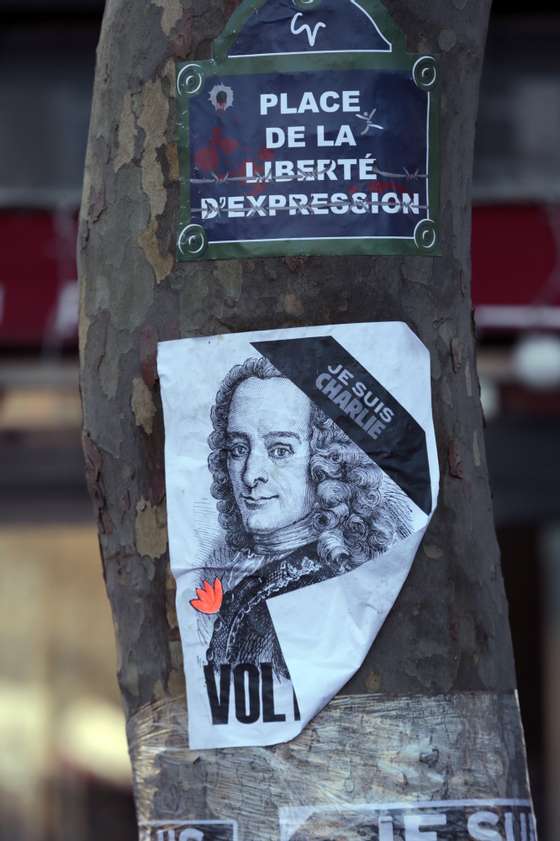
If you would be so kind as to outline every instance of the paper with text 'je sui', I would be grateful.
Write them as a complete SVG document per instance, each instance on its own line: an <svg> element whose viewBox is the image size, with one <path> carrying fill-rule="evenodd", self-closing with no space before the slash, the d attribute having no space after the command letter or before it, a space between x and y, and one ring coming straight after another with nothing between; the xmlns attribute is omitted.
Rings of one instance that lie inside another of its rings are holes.
<svg viewBox="0 0 560 841"><path fill-rule="evenodd" d="M157 353L165 422L165 459L171 567L177 582L177 611L186 671L190 747L197 749L249 745L268 745L293 739L345 684L362 663L404 583L437 501L439 476L431 409L429 352L406 325L396 322L314 327L186 339L160 343Z"/></svg>

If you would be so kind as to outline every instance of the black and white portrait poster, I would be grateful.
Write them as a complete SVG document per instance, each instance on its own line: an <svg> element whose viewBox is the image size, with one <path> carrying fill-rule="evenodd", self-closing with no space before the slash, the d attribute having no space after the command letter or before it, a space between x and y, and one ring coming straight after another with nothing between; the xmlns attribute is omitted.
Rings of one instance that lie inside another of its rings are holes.
<svg viewBox="0 0 560 841"><path fill-rule="evenodd" d="M439 476L431 407L429 351L403 322L389 322L302 328L186 339L158 344L158 365L164 411L166 485L171 566L177 583L177 609L186 673L190 747L195 749L272 744L293 739L360 667L405 581L436 504Z"/></svg>

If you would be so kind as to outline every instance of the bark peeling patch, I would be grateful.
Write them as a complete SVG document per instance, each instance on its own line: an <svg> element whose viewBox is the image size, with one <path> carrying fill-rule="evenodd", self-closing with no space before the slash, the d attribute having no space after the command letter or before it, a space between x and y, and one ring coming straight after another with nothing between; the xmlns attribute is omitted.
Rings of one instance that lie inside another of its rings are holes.
<svg viewBox="0 0 560 841"><path fill-rule="evenodd" d="M82 274L80 284L79 307L79 354L81 367L83 367L85 359L85 350L89 328L91 321L87 314L86 307L86 290L88 283L84 272Z"/></svg>
<svg viewBox="0 0 560 841"><path fill-rule="evenodd" d="M445 52L449 51L455 46L457 42L457 38L456 34L453 30L449 29L443 29L438 38L438 43L440 48Z"/></svg>
<svg viewBox="0 0 560 841"><path fill-rule="evenodd" d="M299 274L304 268L310 257L304 255L302 256L285 256L283 259L288 268L292 273Z"/></svg>
<svg viewBox="0 0 560 841"><path fill-rule="evenodd" d="M449 472L454 478L463 479L464 477L464 467L459 447L456 441L452 440L449 445L448 450L448 460Z"/></svg>
<svg viewBox="0 0 560 841"><path fill-rule="evenodd" d="M162 255L159 246L157 235L157 222L152 218L146 229L139 235L137 240L147 260L153 268L157 283L161 282L171 271L173 267L173 258L171 254Z"/></svg>
<svg viewBox="0 0 560 841"><path fill-rule="evenodd" d="M165 151L168 167L168 178L170 182L178 182L180 177L179 162L177 144L170 144Z"/></svg>
<svg viewBox="0 0 560 841"><path fill-rule="evenodd" d="M162 30L166 36L169 36L172 30L182 17L183 9L182 0L153 0L154 5L162 9L161 26Z"/></svg>
<svg viewBox="0 0 560 841"><path fill-rule="evenodd" d="M121 111L118 128L118 150L114 159L114 167L116 173L122 166L129 163L133 160L135 147L136 133L136 127L135 116L133 108L132 94L128 91L123 98L123 105Z"/></svg>
<svg viewBox="0 0 560 841"><path fill-rule="evenodd" d="M165 505L153 506L143 498L138 503L136 507L135 534L136 547L141 557L148 557L155 560L161 557L167 548L167 530Z"/></svg>
<svg viewBox="0 0 560 841"><path fill-rule="evenodd" d="M452 392L448 381L444 380L442 383L440 392L441 398L446 405L450 408L453 408L453 404L454 405Z"/></svg>
<svg viewBox="0 0 560 841"><path fill-rule="evenodd" d="M122 657L122 665L119 671L119 680L121 687L125 688L132 697L137 697L139 693L139 673L137 664L132 657L128 656L126 657Z"/></svg>
<svg viewBox="0 0 560 841"><path fill-rule="evenodd" d="M472 380L471 375L470 364L467 362L465 369L465 386L467 395L469 398L473 396L472 387Z"/></svg>
<svg viewBox="0 0 560 841"><path fill-rule="evenodd" d="M381 690L382 683L380 674L376 672L370 672L367 676L365 682L367 688L371 693L378 692Z"/></svg>
<svg viewBox="0 0 560 841"><path fill-rule="evenodd" d="M101 473L103 462L103 458L101 452L88 433L84 431L82 435L82 447L84 452L86 480L89 492L96 512L98 528L100 535L113 534L113 523L106 506L106 498Z"/></svg>
<svg viewBox="0 0 560 841"><path fill-rule="evenodd" d="M91 188L88 211L88 217L91 224L97 222L106 208L106 198L104 185L102 183L99 189Z"/></svg>
<svg viewBox="0 0 560 841"><path fill-rule="evenodd" d="M140 344L140 363L143 380L150 390L155 385L157 378L157 352L158 334L151 324L147 324L141 329Z"/></svg>
<svg viewBox="0 0 560 841"><path fill-rule="evenodd" d="M306 311L300 298L291 291L284 296L284 307L288 315L299 317L303 316Z"/></svg>
<svg viewBox="0 0 560 841"><path fill-rule="evenodd" d="M145 133L144 148L141 165L142 171L142 183L143 189L149 201L151 213L153 220L164 212L166 201L166 195L163 172L157 156L158 149L166 144L165 136L169 113L169 104L168 97L164 94L160 79L152 82L147 82L142 93L141 110L138 122Z"/></svg>
<svg viewBox="0 0 560 841"><path fill-rule="evenodd" d="M475 430L473 434L473 457L475 465L477 468L481 467L482 462L480 445L479 443L477 430Z"/></svg>
<svg viewBox="0 0 560 841"><path fill-rule="evenodd" d="M115 364L115 360L130 350L132 346L132 342L130 334L124 331L118 331L113 328L112 325L108 325L103 352L98 364L99 382L103 393L107 399L112 400L116 397L118 389L120 371L119 366Z"/></svg>
<svg viewBox="0 0 560 841"><path fill-rule="evenodd" d="M234 306L241 298L243 283L243 277L240 263L228 261L213 269L214 276L219 282L223 291L226 303L230 306Z"/></svg>
<svg viewBox="0 0 560 841"><path fill-rule="evenodd" d="M143 428L147 435L151 435L153 430L153 421L156 413L156 409L150 390L142 378L134 378L133 383L131 403L132 410L134 414L136 425Z"/></svg>
<svg viewBox="0 0 560 841"><path fill-rule="evenodd" d="M421 262L416 258L408 258L404 257L400 266L400 273L403 280L408 283L420 284L426 286L430 286L433 279L433 258L425 257Z"/></svg>
<svg viewBox="0 0 560 841"><path fill-rule="evenodd" d="M456 338L451 339L450 347L453 369L456 374L461 368L463 363L463 344L460 339Z"/></svg>

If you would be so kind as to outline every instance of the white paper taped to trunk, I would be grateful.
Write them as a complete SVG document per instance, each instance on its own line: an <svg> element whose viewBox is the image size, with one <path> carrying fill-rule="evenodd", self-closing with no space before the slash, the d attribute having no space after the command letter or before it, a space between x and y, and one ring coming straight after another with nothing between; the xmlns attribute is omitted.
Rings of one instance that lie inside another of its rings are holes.
<svg viewBox="0 0 560 841"><path fill-rule="evenodd" d="M268 745L293 739L359 668L404 583L437 501L439 474L431 409L429 351L404 323L393 322L288 329L160 342L158 356L166 436L165 455L168 518L171 564L177 583L177 610L186 670L190 748L200 749L233 746Z"/></svg>

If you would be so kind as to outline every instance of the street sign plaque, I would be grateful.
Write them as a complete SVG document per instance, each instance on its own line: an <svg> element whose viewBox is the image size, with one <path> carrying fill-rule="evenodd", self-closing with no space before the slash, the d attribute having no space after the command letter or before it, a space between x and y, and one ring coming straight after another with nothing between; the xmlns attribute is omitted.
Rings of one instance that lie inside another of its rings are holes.
<svg viewBox="0 0 560 841"><path fill-rule="evenodd" d="M439 254L438 69L433 56L407 54L403 36L378 0L246 0L230 19L221 37L214 44L214 57L208 61L177 63L181 181L181 209L176 252L180 260L217 259L263 256L313 254Z"/></svg>

